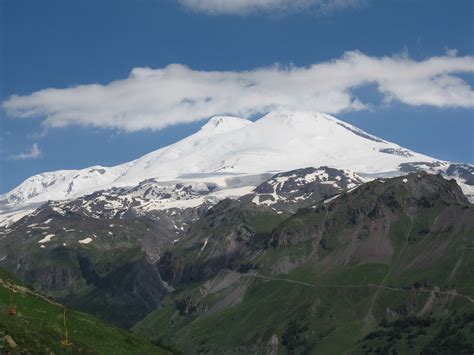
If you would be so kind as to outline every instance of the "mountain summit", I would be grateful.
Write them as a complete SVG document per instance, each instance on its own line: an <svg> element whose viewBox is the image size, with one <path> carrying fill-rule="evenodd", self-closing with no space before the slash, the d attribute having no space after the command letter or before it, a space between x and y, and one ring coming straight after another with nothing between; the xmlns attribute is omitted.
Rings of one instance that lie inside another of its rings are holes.
<svg viewBox="0 0 474 355"><path fill-rule="evenodd" d="M232 131L252 124L252 121L249 120L231 116L214 116L203 126L201 128L201 132L209 132L210 134L221 133Z"/></svg>

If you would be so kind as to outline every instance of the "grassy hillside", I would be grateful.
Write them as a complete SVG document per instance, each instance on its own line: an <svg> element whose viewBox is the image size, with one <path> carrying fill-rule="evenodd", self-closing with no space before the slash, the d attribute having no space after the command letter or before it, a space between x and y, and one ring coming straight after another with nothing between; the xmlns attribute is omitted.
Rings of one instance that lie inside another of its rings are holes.
<svg viewBox="0 0 474 355"><path fill-rule="evenodd" d="M371 301L378 289L372 287L340 285L335 287L297 283L289 279L267 279L249 275L241 275L229 288L218 291L202 285L177 295L166 304L165 308L154 312L134 327L136 332L152 339L160 339L180 347L185 353L202 352L220 353L229 352L246 353L256 351L265 353L272 348L272 339L276 339L277 347L281 353L291 352L338 353L381 348L386 350L395 349L400 353L418 353L437 340L445 325L450 323L451 311L456 310L461 318L457 322L462 334L454 333L453 338L463 340L458 345L468 349L474 342L471 332L474 322L472 318L474 307L470 301L440 293L437 298L439 309L431 309L428 316L434 321L415 337L412 333L417 333L417 328L397 331L393 334L403 333L399 340L390 334L390 327L379 333L378 326L372 327L367 318ZM377 308L386 308L388 312L377 320L389 319L391 323L410 315L424 320L422 309L429 303L430 291L383 290L375 303ZM210 293L203 297L206 291Z"/></svg>
<svg viewBox="0 0 474 355"><path fill-rule="evenodd" d="M12 348L5 342L0 341L0 354L5 352L38 354L55 353L122 354L168 354L170 353L128 332L83 313L70 310L66 310L66 318L71 346L63 349L60 342L64 339L63 318L63 309L62 305L49 300L27 288L0 269L0 335L2 339L7 335L11 336L18 347ZM16 308L16 315L12 316L7 315L7 311L11 288L13 288L13 302Z"/></svg>
<svg viewBox="0 0 474 355"><path fill-rule="evenodd" d="M474 282L474 207L468 203L457 185L440 177L422 174L369 183L327 204L304 210L278 223L271 214L251 213L260 218L260 223L273 227L258 235L249 227L245 235L216 221L216 217L226 206L208 214L194 227L201 231L169 252L164 268L166 277L177 290L167 298L162 309L154 311L133 328L136 333L174 345L187 353L367 353L429 353L447 351L469 352L473 345ZM220 230L218 234L202 233L206 225ZM187 271L179 276L170 272L176 266ZM203 270L203 264L207 273L192 274L192 270ZM232 219L240 215L233 206ZM223 258L231 249L232 257ZM226 214L218 220L228 221Z"/></svg>

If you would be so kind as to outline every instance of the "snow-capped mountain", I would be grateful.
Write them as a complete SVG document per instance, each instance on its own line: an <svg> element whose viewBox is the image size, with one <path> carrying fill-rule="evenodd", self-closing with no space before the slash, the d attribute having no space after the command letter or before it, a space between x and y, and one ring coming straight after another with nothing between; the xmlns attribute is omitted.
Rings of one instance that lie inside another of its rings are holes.
<svg viewBox="0 0 474 355"><path fill-rule="evenodd" d="M327 114L278 109L253 122L241 118L224 116L214 117L197 132L189 137L130 162L113 167L96 166L80 170L65 170L40 174L29 178L16 188L0 197L0 207L5 217L7 212L37 205L49 200L68 200L101 190L109 190L113 188L124 188L131 191L142 183L142 187L146 185L145 180L152 179L154 185L160 185L156 193L167 194L180 183L190 184L199 190L198 185L206 187L212 186L217 198L244 195L274 174L301 168L326 166L350 171L370 179L375 177L395 175L415 170L426 170L453 175L465 189L466 194L472 194L473 170L471 165L455 165L414 152L376 137ZM164 199L173 202L179 198ZM161 208L169 208L163 202ZM146 192L139 188L140 195Z"/></svg>

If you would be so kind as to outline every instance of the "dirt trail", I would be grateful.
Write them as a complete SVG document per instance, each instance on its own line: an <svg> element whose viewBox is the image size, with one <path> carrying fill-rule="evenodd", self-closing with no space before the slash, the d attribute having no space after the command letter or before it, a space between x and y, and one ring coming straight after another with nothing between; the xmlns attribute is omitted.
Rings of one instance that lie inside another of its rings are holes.
<svg viewBox="0 0 474 355"><path fill-rule="evenodd" d="M454 290L444 291L429 289L406 289L373 284L351 284L337 285L318 283L312 283L289 279L284 278L272 277L262 275L254 273L239 273L232 271L227 270L227 272L239 274L243 277L251 277L263 279L271 281L278 281L301 285L309 287L318 288L360 288L364 287L371 288L383 289L398 292L410 292L433 293L464 298L470 302L474 304L474 299L467 295L461 294Z"/></svg>

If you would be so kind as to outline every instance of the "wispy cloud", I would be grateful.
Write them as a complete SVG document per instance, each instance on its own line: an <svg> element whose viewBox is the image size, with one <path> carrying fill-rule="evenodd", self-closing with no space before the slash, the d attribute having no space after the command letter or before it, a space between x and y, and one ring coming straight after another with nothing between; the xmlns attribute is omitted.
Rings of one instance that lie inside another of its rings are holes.
<svg viewBox="0 0 474 355"><path fill-rule="evenodd" d="M447 47L445 47L445 51L446 55L452 57L456 57L458 54L458 50L456 49L451 49Z"/></svg>
<svg viewBox="0 0 474 355"><path fill-rule="evenodd" d="M15 155L10 156L10 159L15 160L19 160L36 159L40 157L41 155L41 151L38 145L39 144L34 143L32 147L28 150L25 152Z"/></svg>
<svg viewBox="0 0 474 355"><path fill-rule="evenodd" d="M327 14L341 9L359 7L367 2L364 0L178 0L183 6L195 11L213 15L246 15L256 13L295 13L303 11L314 11L320 14Z"/></svg>
<svg viewBox="0 0 474 355"><path fill-rule="evenodd" d="M148 129L158 130L170 125L195 121L218 114L233 114L245 117L264 112L278 106L326 112L336 114L342 111L366 109L367 104L359 100L353 93L353 89L373 84L383 96L386 104L396 101L412 106L427 105L438 107L474 107L474 93L470 85L456 74L474 72L474 56L457 57L450 55L429 58L422 61L415 61L406 55L389 57L372 57L357 51L345 53L341 58L304 67L282 67L277 65L248 71L198 71L179 64L171 64L162 69L134 68L128 78L104 85L94 84L61 89L46 89L24 96L12 96L2 104L10 117L25 118L43 118L45 127L63 127L71 125L91 126L129 131Z"/></svg>

